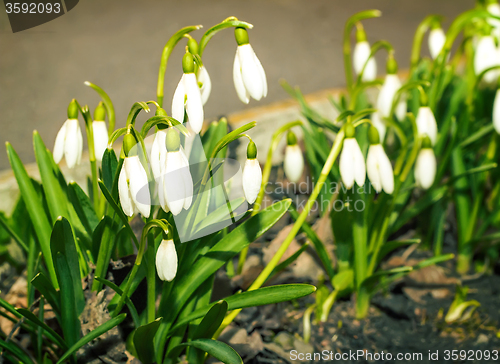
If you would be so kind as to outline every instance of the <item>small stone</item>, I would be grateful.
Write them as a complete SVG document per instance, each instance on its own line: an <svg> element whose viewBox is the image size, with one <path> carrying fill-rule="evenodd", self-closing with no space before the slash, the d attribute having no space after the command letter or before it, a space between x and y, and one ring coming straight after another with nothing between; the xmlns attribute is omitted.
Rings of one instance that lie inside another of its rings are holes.
<svg viewBox="0 0 500 364"><path fill-rule="evenodd" d="M486 344L489 342L489 339L487 335L481 333L478 337L476 342L475 345L479 345Z"/></svg>
<svg viewBox="0 0 500 364"><path fill-rule="evenodd" d="M284 350L288 351L292 349L293 347L294 342L294 338L290 333L283 331L279 333L278 333L274 339L273 341L277 344L281 346Z"/></svg>
<svg viewBox="0 0 500 364"><path fill-rule="evenodd" d="M311 344L303 342L302 340L296 339L295 339L293 343L293 347L300 353L312 353L314 352L314 348Z"/></svg>

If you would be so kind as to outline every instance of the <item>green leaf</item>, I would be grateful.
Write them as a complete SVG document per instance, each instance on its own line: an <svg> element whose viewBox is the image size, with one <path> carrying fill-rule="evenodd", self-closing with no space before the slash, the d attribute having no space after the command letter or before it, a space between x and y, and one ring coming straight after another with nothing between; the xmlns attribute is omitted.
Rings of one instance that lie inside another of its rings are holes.
<svg viewBox="0 0 500 364"><path fill-rule="evenodd" d="M238 353L228 345L219 341L211 339L199 339L184 343L183 343L178 346L191 346L206 352L210 355L226 364L243 364L242 360ZM175 350L171 351L175 353Z"/></svg>
<svg viewBox="0 0 500 364"><path fill-rule="evenodd" d="M414 268L408 266L400 267L394 268L389 270L379 271L366 278L360 285L369 292L373 293L375 286L385 277L389 275L401 273L407 273L411 272Z"/></svg>
<svg viewBox="0 0 500 364"><path fill-rule="evenodd" d="M2 226L5 230L19 245L26 253L28 251L28 247L26 244L21 238L10 226L6 220L4 215L0 212L0 226Z"/></svg>
<svg viewBox="0 0 500 364"><path fill-rule="evenodd" d="M44 209L42 200L36 191L34 186L22 162L10 143L6 143L6 147L9 160L20 190L21 195L25 204L30 218L37 236L51 280L55 288L59 288L51 253L50 246L51 225Z"/></svg>
<svg viewBox="0 0 500 364"><path fill-rule="evenodd" d="M261 288L251 291L242 292L229 297L224 298L224 300L228 305L228 311L239 309L288 301L306 296L316 291L316 287L306 284L289 284L285 285L278 285ZM214 304L207 305L209 306L198 309L177 322L175 326L170 330L171 332L191 321L205 316L210 309Z"/></svg>
<svg viewBox="0 0 500 364"><path fill-rule="evenodd" d="M129 297L125 297L125 302L131 314L135 327L139 327L140 325L140 320L136 309L133 303ZM112 282L103 278L95 276L97 277L93 278L104 284L112 289L120 296L123 294L123 290L115 284Z"/></svg>
<svg viewBox="0 0 500 364"><path fill-rule="evenodd" d="M0 347L6 350L12 354L19 359L22 363L27 364L32 364L33 362L30 358L21 348L11 341L9 342L5 342L4 340L0 339Z"/></svg>
<svg viewBox="0 0 500 364"><path fill-rule="evenodd" d="M194 340L201 338L211 338L215 333L220 326L223 320L228 309L228 305L226 301L220 300L212 306L201 322L198 326L192 338Z"/></svg>
<svg viewBox="0 0 500 364"><path fill-rule="evenodd" d="M52 307L52 308L59 318L60 309L60 305L59 303L60 299L59 294L54 288L51 283L45 275L41 271L33 278L31 282L36 289L44 296L47 301Z"/></svg>
<svg viewBox="0 0 500 364"><path fill-rule="evenodd" d="M109 191L112 191L113 187L113 182L118 171L118 161L115 153L113 149L107 148L104 153L102 160L102 179L104 184Z"/></svg>
<svg viewBox="0 0 500 364"><path fill-rule="evenodd" d="M105 333L121 323L126 317L126 314L121 314L116 317L111 319L105 323L101 325L86 335L77 342L72 346L64 354L57 362L57 364L63 363L65 360L77 351L86 344Z"/></svg>
<svg viewBox="0 0 500 364"><path fill-rule="evenodd" d="M288 258L276 266L270 274L266 282L270 279L275 275L285 269L291 264L309 247L309 243L307 241L306 243L302 245L299 249Z"/></svg>
<svg viewBox="0 0 500 364"><path fill-rule="evenodd" d="M70 182L69 185L68 193L70 201L72 204L78 217L86 231L89 236L92 236L93 231L98 226L99 220L94 210L93 205L90 199L76 182Z"/></svg>
<svg viewBox="0 0 500 364"><path fill-rule="evenodd" d="M406 239L408 240L404 240L385 242L387 243L383 244L378 255L379 261L380 262L385 256L393 251L398 248L409 245L416 244L418 244L422 241L419 239Z"/></svg>
<svg viewBox="0 0 500 364"><path fill-rule="evenodd" d="M34 131L33 136L33 141L35 154L42 182L43 189L45 194L53 223L59 216L63 216L69 218L67 207L67 198L60 185L57 177L53 168L53 161L51 156L37 131Z"/></svg>
<svg viewBox="0 0 500 364"><path fill-rule="evenodd" d="M142 363L146 364L153 363L155 359L154 348L154 338L161 322L162 318L161 317L148 324L140 326L135 330L133 338L134 345L138 358Z"/></svg>
<svg viewBox="0 0 500 364"><path fill-rule="evenodd" d="M20 308L16 310L23 316L27 319L32 322L36 325L42 328L50 334L55 340L59 347L63 349L67 349L66 343L64 341L55 331L46 324L39 319L38 317L28 310L26 309Z"/></svg>
<svg viewBox="0 0 500 364"><path fill-rule="evenodd" d="M65 260L70 273L67 276L66 272L56 271L59 283L61 286L63 280L68 280L74 294L72 300L76 305L78 315L83 311L85 304L85 299L83 293L80 271L79 260L78 254L76 248L76 243L73 231L71 226L67 219L61 217L55 222L51 237L51 248L54 261L57 254L60 254ZM68 296L65 297L66 293L61 289L61 295L62 302L66 303Z"/></svg>
<svg viewBox="0 0 500 364"><path fill-rule="evenodd" d="M350 291L354 289L354 270L350 269L347 269L336 274L332 280L332 284L335 290L336 291L340 292L348 290Z"/></svg>

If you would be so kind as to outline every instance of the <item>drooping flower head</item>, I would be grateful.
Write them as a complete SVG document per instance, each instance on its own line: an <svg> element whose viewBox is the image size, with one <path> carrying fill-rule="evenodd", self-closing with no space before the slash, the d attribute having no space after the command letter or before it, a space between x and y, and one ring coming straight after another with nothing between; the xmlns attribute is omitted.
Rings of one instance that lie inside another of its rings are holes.
<svg viewBox="0 0 500 364"><path fill-rule="evenodd" d="M187 51L183 58L182 64L183 68L183 74L174 94L172 104L172 117L180 122L184 122L184 112L185 110L194 133L199 133L202 129L204 117L203 104L200 90L196 76L194 72L195 66L193 55Z"/></svg>
<svg viewBox="0 0 500 364"><path fill-rule="evenodd" d="M474 68L476 75L480 75L481 73L489 68L500 65L499 51L496 46L494 37L490 35L484 35L480 37L475 50L474 61ZM491 83L496 81L499 75L499 71L495 69L489 71L483 76L483 80L488 83Z"/></svg>
<svg viewBox="0 0 500 364"><path fill-rule="evenodd" d="M347 189L351 189L354 185L355 181L361 188L364 185L366 177L366 169L364 157L357 141L355 138L355 127L350 123L345 126L345 137L339 163L340 174L344 185Z"/></svg>
<svg viewBox="0 0 500 364"><path fill-rule="evenodd" d="M242 176L242 183L245 196L246 200L251 204L255 202L261 187L262 181L262 171L259 163L257 159L257 149L255 143L252 141L250 141L247 148L247 159L244 166Z"/></svg>
<svg viewBox="0 0 500 364"><path fill-rule="evenodd" d="M487 0L486 3L487 3L487 7L486 8L489 13L495 16L500 17L500 6L497 0ZM487 20L490 25L491 25L492 29L492 30L491 34L499 40L500 40L500 20L492 18L488 18Z"/></svg>
<svg viewBox="0 0 500 364"><path fill-rule="evenodd" d="M436 120L434 115L430 107L424 105L419 108L417 116L416 121L418 132L418 134L422 136L427 135L431 141L432 145L435 145L437 141L437 136L438 132Z"/></svg>
<svg viewBox="0 0 500 364"><path fill-rule="evenodd" d="M376 192L379 193L383 190L388 194L392 194L394 190L394 175L392 165L381 144L378 131L374 126L371 126L368 133L370 145L368 152L366 163L367 173L369 179Z"/></svg>
<svg viewBox="0 0 500 364"><path fill-rule="evenodd" d="M131 133L127 133L124 137L123 146L123 151L125 155L122 168L120 172L118 183L119 199L123 210L126 215L130 217L139 212L145 217L148 218L150 214L151 204L151 199L149 189L147 174L137 154L137 142L135 138Z"/></svg>
<svg viewBox="0 0 500 364"><path fill-rule="evenodd" d="M362 26L358 25L356 34L356 38L357 42L354 49L353 56L353 64L355 72L359 75L363 71L362 81L369 82L375 80L377 73L377 68L376 61L374 57L370 57L371 51L370 45L367 40L366 34Z"/></svg>
<svg viewBox="0 0 500 364"><path fill-rule="evenodd" d="M290 130L287 135L287 146L285 150L284 163L284 171L289 181L294 183L298 182L303 173L304 167L304 161L303 157L302 152L297 142L297 138L295 134Z"/></svg>
<svg viewBox="0 0 500 364"><path fill-rule="evenodd" d="M236 91L238 96L243 103L248 104L251 97L258 101L263 97L267 97L267 81L265 72L251 45L249 43L248 33L246 29L238 27L239 28L235 28L235 35L238 46L236 52L233 69L233 79Z"/></svg>
<svg viewBox="0 0 500 364"><path fill-rule="evenodd" d="M175 246L172 235L170 232L167 234L163 233L163 239L160 244L157 251L156 256L156 267L159 278L163 281L171 281L175 278L177 271L178 264L178 260Z"/></svg>
<svg viewBox="0 0 500 364"><path fill-rule="evenodd" d="M99 103L95 110L94 114L93 125L92 123L93 131L93 135L95 156L97 161L101 161L104 153L107 147L108 141L108 132L105 121L106 111L103 103L99 101Z"/></svg>
<svg viewBox="0 0 500 364"><path fill-rule="evenodd" d="M429 49L432 59L436 59L440 53L444 45L446 40L446 36L441 26L440 22L437 21L432 24L431 30L429 33L428 41Z"/></svg>
<svg viewBox="0 0 500 364"><path fill-rule="evenodd" d="M204 65L198 67L198 69L196 73L198 85L200 89L202 102L204 106L205 105L210 95L211 91L211 80L207 71ZM196 40L187 34L188 38L187 46L189 51L193 55L199 55L199 46Z"/></svg>
<svg viewBox="0 0 500 364"><path fill-rule="evenodd" d="M166 128L164 125L158 124L158 129L155 135L151 150L150 158L150 162L154 178L157 180L161 178L161 163L162 155L166 154L167 151L165 142L166 134ZM165 110L161 108L157 108L155 116L168 116Z"/></svg>
<svg viewBox="0 0 500 364"><path fill-rule="evenodd" d="M427 189L431 187L434 181L436 174L437 163L430 138L427 135L422 142L421 149L417 157L415 165L414 173L416 184L423 189Z"/></svg>
<svg viewBox="0 0 500 364"><path fill-rule="evenodd" d="M381 117L386 118L390 117L393 102L398 90L402 87L401 82L397 74L398 66L393 54L390 52L387 62L387 74L378 96L377 101L377 107ZM399 120L403 120L406 114L407 108L405 96L401 96L395 109L396 116Z"/></svg>
<svg viewBox="0 0 500 364"><path fill-rule="evenodd" d="M72 168L80 163L83 149L83 139L82 134L78 120L78 106L74 98L70 103L67 110L68 118L59 131L56 137L53 153L54 162L59 163L62 159L65 156L67 167Z"/></svg>
<svg viewBox="0 0 500 364"><path fill-rule="evenodd" d="M191 205L193 196L193 183L188 160L180 144L180 140L179 131L174 128L169 128L166 133L165 143L167 152L163 155L160 163L162 168L161 170L163 186L163 194L159 192L160 204L165 211L170 210L174 216L179 214L184 209L189 209Z"/></svg>

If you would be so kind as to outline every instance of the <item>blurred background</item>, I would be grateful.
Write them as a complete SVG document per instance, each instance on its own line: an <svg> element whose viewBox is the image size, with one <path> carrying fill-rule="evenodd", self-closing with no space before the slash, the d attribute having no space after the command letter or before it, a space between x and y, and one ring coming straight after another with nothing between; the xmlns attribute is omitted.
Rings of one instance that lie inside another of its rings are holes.
<svg viewBox="0 0 500 364"><path fill-rule="evenodd" d="M269 88L268 97L260 102L251 101L248 105L241 104L235 92L232 77L232 68L236 46L232 29L217 34L211 41L204 54L204 62L212 80L212 93L205 107L205 117L210 120L223 115L289 98L278 83L281 78L293 85L299 85L305 94L344 85L342 38L344 23L354 13L369 9L382 10L382 18L363 21L370 44L382 38L392 43L396 50L396 57L402 70L408 67L413 36L415 29L427 14L440 14L445 16L444 29L456 15L475 5L473 0L248 0L189 0L185 1L161 0L84 0L64 16L34 28L13 34L2 2L0 6L0 138L2 142L10 141L24 162L34 162L31 133L34 128L39 131L48 148L52 149L57 132L66 118L66 108L72 98L90 106L92 113L99 100L97 94L83 83L88 80L102 87L114 101L117 117L117 127L124 126L129 109L135 101L156 100L156 86L160 57L163 47L173 33L183 26L202 24L205 30L229 16L234 16L255 25L249 33L251 44L266 70ZM171 98L182 73L181 62L184 46L179 46L171 56L166 74L164 107L170 115ZM0 170L10 168L4 147L0 151ZM378 61L379 75L385 71L384 53ZM191 33L198 41L204 30ZM427 52L427 38L422 49Z"/></svg>

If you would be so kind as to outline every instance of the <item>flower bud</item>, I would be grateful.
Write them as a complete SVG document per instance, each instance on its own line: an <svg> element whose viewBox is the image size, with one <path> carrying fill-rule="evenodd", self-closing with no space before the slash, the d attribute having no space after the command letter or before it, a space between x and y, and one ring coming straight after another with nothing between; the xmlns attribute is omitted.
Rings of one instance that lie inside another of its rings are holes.
<svg viewBox="0 0 500 364"><path fill-rule="evenodd" d="M64 123L57 135L54 145L53 156L55 163L59 163L64 155L68 167L72 168L80 163L83 149L83 138L78 119L78 106L74 98L70 103L67 110L68 118Z"/></svg>
<svg viewBox="0 0 500 364"><path fill-rule="evenodd" d="M432 59L436 59L440 53L444 45L446 40L446 36L443 30L438 22L435 22L429 34L428 41L429 49Z"/></svg>
<svg viewBox="0 0 500 364"><path fill-rule="evenodd" d="M432 111L429 106L421 106L418 111L416 122L419 135L424 136L422 135L427 135L433 146L437 141L437 136L438 132L436 120Z"/></svg>
<svg viewBox="0 0 500 364"><path fill-rule="evenodd" d="M366 178L366 167L364 157L359 146L359 145L354 137L354 128L351 124L347 124L345 128L345 137L339 163L339 169L343 184L348 189L352 188L355 182L361 187L363 186Z"/></svg>
<svg viewBox="0 0 500 364"><path fill-rule="evenodd" d="M436 166L437 164L435 155L433 150L431 146L431 142L429 138L425 137L422 143L422 147L418 154L417 159L415 165L414 173L416 184L422 188L427 189L431 187L434 182L435 177L436 173Z"/></svg>
<svg viewBox="0 0 500 364"><path fill-rule="evenodd" d="M172 281L175 277L177 272L178 260L175 245L173 239L163 240L158 248L156 255L156 267L159 278L163 281Z"/></svg>
<svg viewBox="0 0 500 364"><path fill-rule="evenodd" d="M248 145L247 150L247 159L244 166L242 176L242 183L245 196L246 200L251 204L255 202L261 187L262 181L262 171L259 163L256 158L257 154L257 149L255 144L252 140Z"/></svg>
<svg viewBox="0 0 500 364"><path fill-rule="evenodd" d="M96 108L94 114L94 119L92 124L93 130L93 136L95 156L97 161L101 161L107 146L109 140L108 133L105 121L106 109L101 101Z"/></svg>
<svg viewBox="0 0 500 364"><path fill-rule="evenodd" d="M290 131L287 136L287 146L285 150L284 165L284 170L285 174L290 181L294 183L298 182L303 172L304 166L304 161L301 149L297 143L297 139L294 133Z"/></svg>
<svg viewBox="0 0 500 364"><path fill-rule="evenodd" d="M383 190L388 194L392 194L394 190L394 175L391 163L384 150L383 146L379 143L373 143L369 147L366 164L368 177L376 192L379 193ZM377 133L376 129L374 128Z"/></svg>

